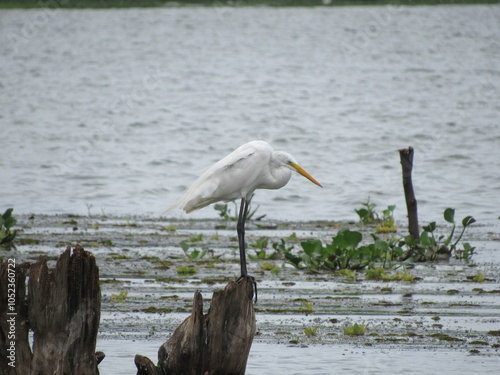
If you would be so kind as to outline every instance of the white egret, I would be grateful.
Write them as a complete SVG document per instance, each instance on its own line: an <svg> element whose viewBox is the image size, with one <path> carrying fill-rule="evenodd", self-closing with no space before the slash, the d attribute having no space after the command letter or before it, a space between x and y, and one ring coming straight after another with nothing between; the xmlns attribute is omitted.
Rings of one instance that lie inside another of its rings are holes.
<svg viewBox="0 0 500 375"><path fill-rule="evenodd" d="M206 170L165 213L175 208L179 208L188 213L202 208L210 204L221 201L228 202L241 198L237 228L240 255L241 275L240 279L248 277L245 252L245 222L248 211L250 198L256 189L279 189L286 185L291 177L291 172L295 171L305 177L318 186L323 186L305 171L289 153L278 151L273 151L272 147L264 141L257 140L244 144Z"/></svg>

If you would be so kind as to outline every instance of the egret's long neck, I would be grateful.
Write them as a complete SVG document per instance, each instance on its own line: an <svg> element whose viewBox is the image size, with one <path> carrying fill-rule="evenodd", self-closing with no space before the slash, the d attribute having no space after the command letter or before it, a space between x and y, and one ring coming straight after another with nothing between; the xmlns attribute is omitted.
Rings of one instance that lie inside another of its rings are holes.
<svg viewBox="0 0 500 375"><path fill-rule="evenodd" d="M291 170L283 162L279 156L274 155L270 162L270 168L271 178L267 185L266 189L278 189L286 185L289 181L291 177Z"/></svg>

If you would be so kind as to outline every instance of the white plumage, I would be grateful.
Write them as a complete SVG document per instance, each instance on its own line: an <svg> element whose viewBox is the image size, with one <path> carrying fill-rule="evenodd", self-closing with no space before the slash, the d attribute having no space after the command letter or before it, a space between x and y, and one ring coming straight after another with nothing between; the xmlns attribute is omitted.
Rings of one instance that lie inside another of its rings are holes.
<svg viewBox="0 0 500 375"><path fill-rule="evenodd" d="M210 204L222 201L231 201L241 198L248 200L256 189L278 189L286 185L290 179L292 170L303 175L319 186L321 185L299 166L294 158L288 153L279 151L275 152L269 144L263 141L252 141L241 146L206 170L184 193L166 212L178 207L188 213L202 208Z"/></svg>

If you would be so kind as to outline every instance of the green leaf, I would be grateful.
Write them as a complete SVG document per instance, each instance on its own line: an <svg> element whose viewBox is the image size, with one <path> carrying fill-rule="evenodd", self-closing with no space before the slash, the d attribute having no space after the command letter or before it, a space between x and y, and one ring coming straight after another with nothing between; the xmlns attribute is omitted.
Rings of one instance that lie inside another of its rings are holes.
<svg viewBox="0 0 500 375"><path fill-rule="evenodd" d="M429 231L423 231L420 238L420 242L422 246L426 247L430 246L435 245L434 241L432 237L429 237Z"/></svg>
<svg viewBox="0 0 500 375"><path fill-rule="evenodd" d="M455 209L451 208L446 208L444 212L444 219L448 222L453 224L454 222Z"/></svg>
<svg viewBox="0 0 500 375"><path fill-rule="evenodd" d="M200 258L202 258L207 254L210 249L206 247L203 247L201 252L200 254Z"/></svg>
<svg viewBox="0 0 500 375"><path fill-rule="evenodd" d="M382 251L380 252L385 252L389 249L389 245L386 241L380 240L376 241L375 242L375 247L376 249Z"/></svg>
<svg viewBox="0 0 500 375"><path fill-rule="evenodd" d="M189 244L188 244L184 241L183 241L178 245L180 245L183 251L186 252L189 250L190 246Z"/></svg>
<svg viewBox="0 0 500 375"><path fill-rule="evenodd" d="M436 222L432 222L427 225L428 226L423 226L424 231L432 233L436 228Z"/></svg>
<svg viewBox="0 0 500 375"><path fill-rule="evenodd" d="M347 231L345 234L345 238L348 243L349 246L353 248L355 248L362 240L362 235L360 232L354 231Z"/></svg>
<svg viewBox="0 0 500 375"><path fill-rule="evenodd" d="M407 246L412 247L418 244L418 243L412 235L408 235L404 237L404 241Z"/></svg>
<svg viewBox="0 0 500 375"><path fill-rule="evenodd" d="M462 224L464 227L465 228L470 225L476 222L476 220L471 216L467 216L462 220Z"/></svg>
<svg viewBox="0 0 500 375"><path fill-rule="evenodd" d="M309 241L301 242L301 245L304 251L308 256L312 257L314 253L318 253L317 254L321 253L321 250L323 246L321 241L319 240L307 240Z"/></svg>
<svg viewBox="0 0 500 375"><path fill-rule="evenodd" d="M5 219L9 218L9 216L10 218L13 211L13 208L9 208L4 212L5 213L1 216Z"/></svg>
<svg viewBox="0 0 500 375"><path fill-rule="evenodd" d="M312 256L315 253L319 253L322 246L322 244L320 240L309 240L307 241L301 242L301 245L304 251L308 256Z"/></svg>
<svg viewBox="0 0 500 375"><path fill-rule="evenodd" d="M368 211L367 209L361 208L363 209L359 209L355 210L356 212L360 218L361 219L365 217L367 215Z"/></svg>
<svg viewBox="0 0 500 375"><path fill-rule="evenodd" d="M301 266L302 258L294 255L289 252L285 253L285 259L291 264L298 269L302 269L303 268L302 264Z"/></svg>
<svg viewBox="0 0 500 375"><path fill-rule="evenodd" d="M343 229L337 233L337 234L333 239L336 244L342 249L346 249L350 248L354 249L362 240L362 233L355 231L351 231L348 229Z"/></svg>
<svg viewBox="0 0 500 375"><path fill-rule="evenodd" d="M8 230L17 224L17 220L12 216L13 208L8 208L1 217L0 227L2 225Z"/></svg>

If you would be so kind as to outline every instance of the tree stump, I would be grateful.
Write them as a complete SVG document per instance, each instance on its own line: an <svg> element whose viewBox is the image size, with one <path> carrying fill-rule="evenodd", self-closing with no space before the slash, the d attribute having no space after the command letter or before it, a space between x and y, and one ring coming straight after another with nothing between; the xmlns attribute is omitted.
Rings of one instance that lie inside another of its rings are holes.
<svg viewBox="0 0 500 375"><path fill-rule="evenodd" d="M402 175L405 198L407 208L408 220L409 233L415 240L419 240L419 227L418 223L417 200L416 200L412 182L412 176L413 160L414 150L411 146L407 149L401 149L399 150L402 169Z"/></svg>
<svg viewBox="0 0 500 375"><path fill-rule="evenodd" d="M195 291L191 315L183 321L173 334L170 339L159 348L158 359L159 367L155 366L147 357L136 355L135 360L139 375L237 375L241 375L245 373L247 361L256 328L255 315L252 299L248 299L253 290L253 280L247 277L242 279L239 283L230 282L223 291L218 291L213 294L211 306L207 314L203 315L203 298L199 291Z"/></svg>
<svg viewBox="0 0 500 375"><path fill-rule="evenodd" d="M15 336L15 366L1 367L1 374L43 375L47 374L60 375L66 374L93 375L98 374L97 364L104 358L104 353L95 353L97 334L100 316L101 299L99 281L99 273L94 257L77 244L72 254L69 246L57 261L55 269L48 269L46 258L41 258L29 268L28 296L25 302L25 281L27 266L22 265L16 269L16 302L17 322ZM0 273L1 293L1 305L0 314L2 318L0 336L2 346L10 341L5 339L5 332L9 333L4 326L5 302L4 285L9 285L9 278L5 278L4 262ZM29 328L33 330L33 352L29 350L27 319Z"/></svg>

